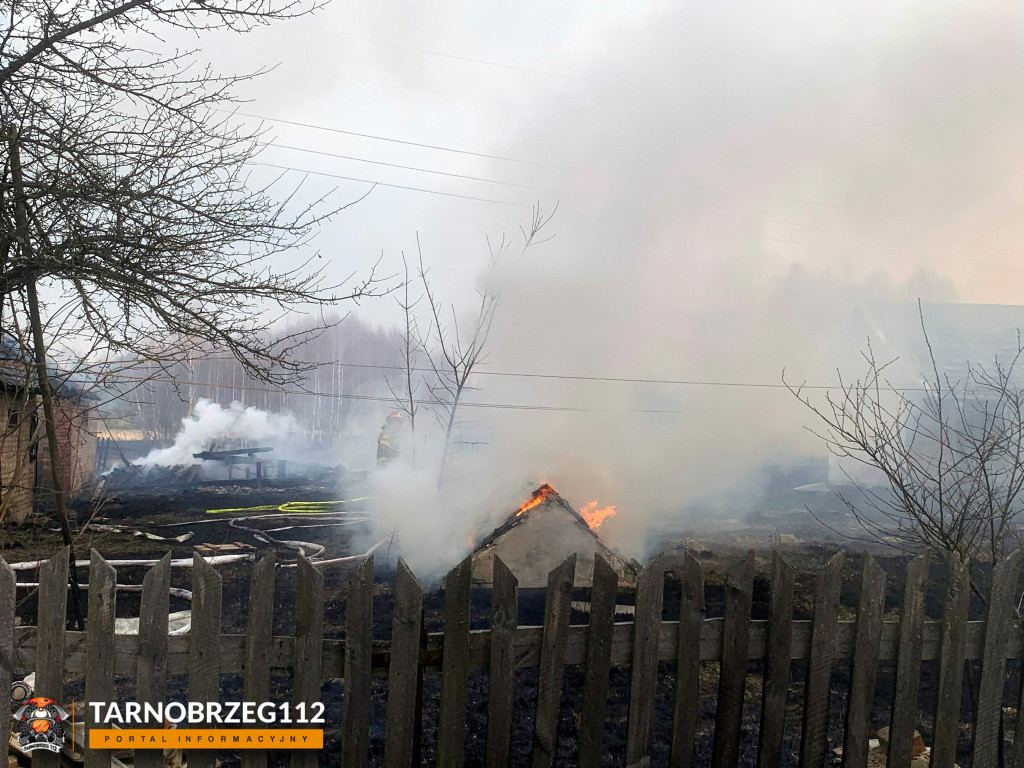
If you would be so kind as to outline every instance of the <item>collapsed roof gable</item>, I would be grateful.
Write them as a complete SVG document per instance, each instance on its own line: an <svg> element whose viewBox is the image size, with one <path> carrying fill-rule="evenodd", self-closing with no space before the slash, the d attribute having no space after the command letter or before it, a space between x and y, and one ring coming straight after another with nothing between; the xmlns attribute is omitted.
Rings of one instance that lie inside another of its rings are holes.
<svg viewBox="0 0 1024 768"><path fill-rule="evenodd" d="M578 511L562 498L550 484L544 483L533 492L530 500L524 503L521 507L510 514L502 524L497 527L487 536L477 544L475 551L482 550L511 530L522 523L533 513L547 504L555 504L574 518L577 523L588 533L604 545L600 538Z"/></svg>

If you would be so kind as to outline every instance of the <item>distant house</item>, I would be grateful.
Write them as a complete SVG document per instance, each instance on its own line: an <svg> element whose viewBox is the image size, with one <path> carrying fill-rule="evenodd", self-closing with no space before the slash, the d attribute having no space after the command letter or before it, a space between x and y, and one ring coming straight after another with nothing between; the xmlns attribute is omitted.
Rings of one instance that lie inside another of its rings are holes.
<svg viewBox="0 0 1024 768"><path fill-rule="evenodd" d="M475 582L488 586L492 585L493 559L496 554L514 574L521 589L546 588L548 573L573 554L577 555L575 586L591 586L595 555L599 554L610 563L618 575L620 585L635 586L637 568L608 547L580 514L547 484L535 490L531 500L510 514L506 520L476 546L471 558L472 576Z"/></svg>
<svg viewBox="0 0 1024 768"><path fill-rule="evenodd" d="M52 475L50 467L50 455L43 427L43 408L34 376L12 340L3 337L0 341L0 522L22 523L31 512L36 502L52 491ZM93 478L96 464L96 439L91 422L96 398L81 385L70 382L60 371L53 371L58 396L54 403L54 418L61 461L61 474L65 491L74 496Z"/></svg>

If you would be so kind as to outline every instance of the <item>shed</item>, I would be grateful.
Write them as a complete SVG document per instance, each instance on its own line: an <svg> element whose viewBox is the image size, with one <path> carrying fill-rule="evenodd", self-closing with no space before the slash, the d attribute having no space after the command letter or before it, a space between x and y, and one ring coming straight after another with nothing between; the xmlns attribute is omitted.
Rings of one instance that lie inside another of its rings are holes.
<svg viewBox="0 0 1024 768"><path fill-rule="evenodd" d="M549 485L545 484L534 491L530 499L508 516L506 520L477 545L472 555L472 575L475 582L488 586L492 584L493 557L497 554L517 578L520 588L546 588L548 574L574 552L577 556L575 585L579 587L591 586L595 554L600 554L612 565L619 577L620 586L635 586L638 568L605 544L582 516Z"/></svg>
<svg viewBox="0 0 1024 768"><path fill-rule="evenodd" d="M26 366L17 341L4 335L0 340L0 522L23 522L39 496L52 491L48 447L42 430L42 405L30 366ZM90 422L96 398L82 386L71 382L68 374L53 370L57 395L54 404L54 418L61 454L61 465L64 489L73 497L94 477L96 457L96 438Z"/></svg>

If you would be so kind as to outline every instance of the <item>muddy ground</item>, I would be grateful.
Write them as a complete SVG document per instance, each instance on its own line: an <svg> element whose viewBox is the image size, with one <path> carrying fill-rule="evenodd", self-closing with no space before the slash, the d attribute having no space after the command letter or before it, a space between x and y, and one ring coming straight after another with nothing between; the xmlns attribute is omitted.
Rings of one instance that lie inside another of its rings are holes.
<svg viewBox="0 0 1024 768"><path fill-rule="evenodd" d="M324 487L294 485L280 488L270 481L260 491L240 483L170 490L122 491L106 500L97 510L86 500L76 506L80 519L121 524L164 535L193 530L196 536L186 543L169 545L113 533L91 533L80 524L76 546L81 559L94 547L107 557L159 557L169 550L177 557L189 556L195 543L241 542L254 545L257 557L271 548L222 522L170 527L172 523L210 520L207 509L355 497L362 494L355 486L342 492ZM724 572L746 547L756 545L758 552L752 618L768 618L770 550L774 543L796 570L796 619L811 618L814 574L838 549L838 544L756 534L729 539L668 539L665 547L676 554L685 547L698 558L705 570L707 617L722 616L724 605ZM623 766L629 694L629 669L615 669L611 676L605 735L605 765ZM512 766L526 766L530 762L536 669L517 672ZM2 556L12 562L47 557L59 543L59 536L44 519L4 533ZM576 764L576 724L582 696L582 673L577 667L566 671L557 765ZM466 764L482 766L485 750L487 674L477 673L470 677ZM224 632L244 632L250 563L219 566L224 579ZM374 639L388 639L391 627L391 593L396 552L380 549L375 563ZM658 684L653 766L667 765L672 710L673 664L661 664ZM740 765L755 766L763 665L752 662L749 668ZM697 765L709 764L714 723L718 664L702 665ZM343 639L346 583L351 572L341 565L326 572L325 636ZM797 766L805 662L793 662L783 766ZM326 545L325 558L359 552L366 538L355 527L294 531L294 537ZM326 681L322 692L328 724L323 765L334 764L338 755L342 700L341 681ZM439 675L428 673L424 684L423 765L435 765ZM289 635L294 629L294 569L280 569L277 578L274 634ZM850 667L845 661L835 667L830 719L830 747L841 745ZM374 680L370 733L371 763L383 764L386 681ZM847 549L840 603L841 618L854 618L863 556ZM936 682L935 663L925 663L922 672L918 728L930 744ZM894 613L899 605L906 556L874 553L888 575L886 610ZM888 665L880 669L873 714L877 728L887 724L894 670ZM519 624L542 624L544 604L543 592L521 591ZM470 621L473 629L488 627L490 598L487 589L473 590ZM426 597L425 612L428 632L442 630L444 593L436 588ZM934 564L927 602L928 618L940 618L942 567ZM665 583L664 620L678 619L680 583L670 574ZM19 590L18 616L25 625L35 623L35 592ZM119 593L117 616L138 616L138 593ZM225 699L242 699L240 677L226 677L221 692ZM143 569L118 568L119 582L141 583ZM1016 706L1016 669L1007 676L1007 707ZM189 569L172 569L172 585L190 588ZM969 765L969 731L962 727L959 764ZM290 696L289 680L274 680L274 698L283 701ZM175 679L170 686L172 699L184 700L185 680ZM134 682L121 679L118 692L127 698L134 696ZM81 680L68 685L67 698L82 700ZM172 597L171 611L188 609L189 601ZM294 560L294 552L276 547L279 560ZM571 623L586 624L588 616L574 611ZM972 619L984 615L981 604L973 605ZM961 722L971 719L966 695ZM619 603L630 603L634 596L623 590ZM226 766L238 761L224 754ZM287 764L282 754L273 762Z"/></svg>

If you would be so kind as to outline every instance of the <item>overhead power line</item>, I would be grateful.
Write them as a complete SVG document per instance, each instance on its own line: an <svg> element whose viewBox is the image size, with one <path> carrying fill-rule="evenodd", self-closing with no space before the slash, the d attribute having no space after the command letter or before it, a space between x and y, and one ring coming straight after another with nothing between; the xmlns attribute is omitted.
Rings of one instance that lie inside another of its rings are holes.
<svg viewBox="0 0 1024 768"><path fill-rule="evenodd" d="M518 188L545 191L552 191L545 188L470 175L454 173L369 159L326 151L281 144L274 142L260 142L262 146L301 152L365 163L444 176L454 178L481 182Z"/></svg>
<svg viewBox="0 0 1024 768"><path fill-rule="evenodd" d="M271 122L302 127L370 139L458 154L542 167L551 167L542 163L455 148L376 135L309 123L279 118L275 118L232 110L215 108L214 111Z"/></svg>
<svg viewBox="0 0 1024 768"><path fill-rule="evenodd" d="M398 189L442 196L521 208L529 208L530 206L523 204L474 196L395 184L347 176L343 175L279 165L260 161L248 161L249 165L253 165L338 179Z"/></svg>
<svg viewBox="0 0 1024 768"><path fill-rule="evenodd" d="M790 389L787 384L779 382L744 382L690 379L674 379L643 377L623 377L500 371L474 370L473 375L520 378L647 384L712 387L767 389ZM333 367L404 371L406 367L398 365L368 364L337 362L311 363L319 367ZM834 385L806 384L793 387L805 390L842 390L842 386ZM903 392L927 391L922 387L880 387L882 391ZM413 372L434 373L433 369L429 367L412 367ZM204 357L204 361L209 360L226 361L235 359L230 357Z"/></svg>

